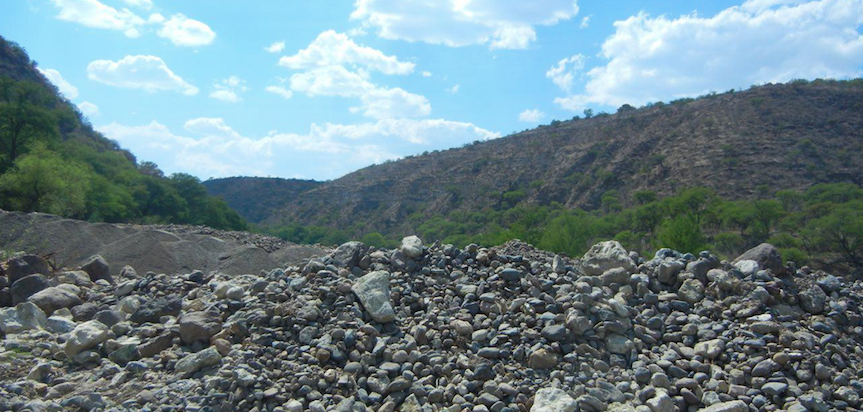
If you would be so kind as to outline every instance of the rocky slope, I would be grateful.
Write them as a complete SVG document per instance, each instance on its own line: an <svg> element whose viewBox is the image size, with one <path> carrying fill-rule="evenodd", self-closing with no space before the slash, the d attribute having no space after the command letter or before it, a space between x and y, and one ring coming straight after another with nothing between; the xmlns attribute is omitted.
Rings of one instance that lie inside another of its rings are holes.
<svg viewBox="0 0 863 412"><path fill-rule="evenodd" d="M20 256L3 263L2 294L12 306L0 309L0 328L4 334L0 356L0 410L80 410L291 411L409 411L540 412L611 411L666 412L703 410L711 412L859 410L861 392L861 280L783 265L774 247L764 244L731 262L661 250L652 258L625 252L615 241L598 244L581 259L571 260L535 249L517 240L492 249L427 244L411 236L397 250L376 250L356 242L346 243L323 258L243 276L198 271L158 274L127 269L112 277L101 259L92 260L79 271L53 271L36 256Z"/></svg>
<svg viewBox="0 0 863 412"><path fill-rule="evenodd" d="M695 186L709 186L728 199L752 198L760 184L775 189L804 189L818 182L851 182L863 185L863 160L857 155L863 150L863 80L849 82L823 82L765 85L742 91L635 109L623 109L614 115L560 122L499 139L365 168L300 193L280 199L282 206L263 219L263 223L323 224L344 229L359 222L374 232L411 231L406 217L414 212L430 215L457 210L470 211L511 206L518 203L539 204L561 203L568 207L597 208L605 191L617 190L624 206L633 204L632 194L639 190L652 190L661 195L671 195L678 189ZM265 192L245 193L246 199L271 198ZM233 179L230 184L246 185L246 179Z"/></svg>
<svg viewBox="0 0 863 412"><path fill-rule="evenodd" d="M230 178L212 179L202 182L209 194L223 199L231 208L235 210L249 222L258 223L269 217L283 207L285 202L298 196L303 192L319 186L324 183L311 180L289 179L250 177L232 177Z"/></svg>
<svg viewBox="0 0 863 412"><path fill-rule="evenodd" d="M26 251L50 257L53 263L61 267L78 267L94 255L101 255L112 264L112 275L117 276L123 267L130 266L142 272L175 273L197 269L207 271L217 270L230 275L240 275L297 263L327 253L327 249L316 246L297 245L271 237L243 232L226 232L199 226L165 225L149 226L84 222L40 213L7 212L0 210L0 251Z"/></svg>

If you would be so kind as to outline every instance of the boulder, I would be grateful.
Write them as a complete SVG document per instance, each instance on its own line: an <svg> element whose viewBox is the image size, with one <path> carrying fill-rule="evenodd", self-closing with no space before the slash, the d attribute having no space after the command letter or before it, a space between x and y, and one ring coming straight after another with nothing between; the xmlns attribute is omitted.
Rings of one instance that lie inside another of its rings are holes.
<svg viewBox="0 0 863 412"><path fill-rule="evenodd" d="M189 377L199 370L220 364L222 357L214 347L208 347L208 348L193 354L188 355L177 362L175 367L175 371L182 376Z"/></svg>
<svg viewBox="0 0 863 412"><path fill-rule="evenodd" d="M0 331L6 334L13 334L32 329L44 329L47 324L46 314L37 306L31 302L23 302L13 307L9 307L0 309Z"/></svg>
<svg viewBox="0 0 863 412"><path fill-rule="evenodd" d="M704 297L704 285L698 279L688 279L683 282L678 290L678 296L682 299L692 304L701 301Z"/></svg>
<svg viewBox="0 0 863 412"><path fill-rule="evenodd" d="M187 344L192 344L196 342L201 342L208 345L211 338L222 330L222 319L217 311L210 310L208 311L201 311L186 313L179 318L179 331L182 341Z"/></svg>
<svg viewBox="0 0 863 412"><path fill-rule="evenodd" d="M378 322L383 323L391 322L395 320L395 313L390 301L389 277L389 273L385 271L374 271L358 279L351 289L358 298L366 310L373 319Z"/></svg>
<svg viewBox="0 0 863 412"><path fill-rule="evenodd" d="M32 274L20 278L11 285L10 290L14 304L26 301L32 295L49 287L50 285L46 277L41 274Z"/></svg>
<svg viewBox="0 0 863 412"><path fill-rule="evenodd" d="M743 401L737 400L725 402L715 404L703 409L700 409L699 412L748 412L749 410L748 406Z"/></svg>
<svg viewBox="0 0 863 412"><path fill-rule="evenodd" d="M531 353L531 354L528 360L529 367L533 369L550 369L556 367L560 360L559 357L555 352L548 348L541 348Z"/></svg>
<svg viewBox="0 0 863 412"><path fill-rule="evenodd" d="M329 257L330 262L337 267L351 268L358 265L364 247L363 243L356 241L352 241L340 245Z"/></svg>
<svg viewBox="0 0 863 412"><path fill-rule="evenodd" d="M400 250L407 256L412 259L416 259L422 256L423 252L423 245L422 241L419 237L415 236L409 236L402 239Z"/></svg>
<svg viewBox="0 0 863 412"><path fill-rule="evenodd" d="M83 351L93 348L105 341L108 337L109 330L107 326L95 320L91 320L80 324L72 331L69 338L66 342L64 347L64 351L68 358L72 358Z"/></svg>
<svg viewBox="0 0 863 412"><path fill-rule="evenodd" d="M800 302L800 306L807 312L813 314L821 314L824 310L827 303L828 297L821 287L813 285L800 292L798 297Z"/></svg>
<svg viewBox="0 0 863 412"><path fill-rule="evenodd" d="M55 311L62 308L70 308L84 303L79 296L66 288L62 287L50 287L37 292L27 299L35 304L49 316Z"/></svg>
<svg viewBox="0 0 863 412"><path fill-rule="evenodd" d="M628 355L632 350L634 346L633 342L623 335L613 333L606 336L605 340L606 346L609 352L616 354L624 355Z"/></svg>
<svg viewBox="0 0 863 412"><path fill-rule="evenodd" d="M663 391L659 391L657 394L646 402L646 405L650 408L651 412L677 412L678 408L673 399L669 396L667 392Z"/></svg>
<svg viewBox="0 0 863 412"><path fill-rule="evenodd" d="M13 284L20 279L27 276L35 274L49 275L50 269L46 261L37 255L28 254L23 256L12 258L7 261L7 274L10 284Z"/></svg>
<svg viewBox="0 0 863 412"><path fill-rule="evenodd" d="M114 283L113 279L110 273L109 266L106 260L100 255L95 255L90 257L85 264L81 266L81 270L87 273L92 281L95 282L99 280L105 280L110 283Z"/></svg>
<svg viewBox="0 0 863 412"><path fill-rule="evenodd" d="M708 341L700 342L696 343L695 348L694 346L695 353L704 357L711 360L719 356L725 349L725 342L720 339L713 339Z"/></svg>
<svg viewBox="0 0 863 412"><path fill-rule="evenodd" d="M767 243L763 243L745 252L736 258L732 263L735 264L740 261L747 260L755 261L761 269L769 269L772 273L777 275L785 273L785 268L783 264L781 256L777 249L772 245Z"/></svg>
<svg viewBox="0 0 863 412"><path fill-rule="evenodd" d="M577 401L561 389L555 388L542 388L537 391L530 412L575 412L578 407Z"/></svg>
<svg viewBox="0 0 863 412"><path fill-rule="evenodd" d="M582 269L587 276L597 276L612 268L623 268L629 273L634 273L637 267L626 251L618 241L605 241L592 246L588 252L582 257Z"/></svg>
<svg viewBox="0 0 863 412"><path fill-rule="evenodd" d="M182 298L177 295L169 295L171 296L160 297L146 301L128 318L134 323L157 322L163 316L178 316L182 308Z"/></svg>

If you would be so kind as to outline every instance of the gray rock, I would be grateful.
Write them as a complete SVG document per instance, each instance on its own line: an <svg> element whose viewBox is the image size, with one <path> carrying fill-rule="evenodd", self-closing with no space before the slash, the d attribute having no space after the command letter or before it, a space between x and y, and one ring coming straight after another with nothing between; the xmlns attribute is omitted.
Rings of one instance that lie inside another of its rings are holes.
<svg viewBox="0 0 863 412"><path fill-rule="evenodd" d="M64 351L68 358L72 358L83 351L93 348L103 342L107 339L109 330L107 326L95 320L91 320L78 325L71 333L69 338L65 344Z"/></svg>
<svg viewBox="0 0 863 412"><path fill-rule="evenodd" d="M402 239L401 245L400 249L402 253L408 257L414 259L421 257L423 253L423 245L422 241L419 237L415 236L409 236Z"/></svg>
<svg viewBox="0 0 863 412"><path fill-rule="evenodd" d="M146 301L130 316L130 320L135 323L156 322L163 316L178 316L182 307L182 298L177 295L169 295L171 296L160 297Z"/></svg>
<svg viewBox="0 0 863 412"><path fill-rule="evenodd" d="M330 261L337 267L351 268L358 265L364 245L360 242L354 241L347 242L339 246L330 256Z"/></svg>
<svg viewBox="0 0 863 412"><path fill-rule="evenodd" d="M616 354L627 355L631 352L634 347L633 342L623 335L613 333L606 336L605 341L607 350L612 353Z"/></svg>
<svg viewBox="0 0 863 412"><path fill-rule="evenodd" d="M813 285L799 293L798 298L799 296L800 306L807 312L813 314L821 314L824 310L827 303L828 297L822 288L815 285Z"/></svg>
<svg viewBox="0 0 863 412"><path fill-rule="evenodd" d="M13 334L32 329L44 329L47 325L46 315L40 308L31 302L22 302L14 307L0 308L0 331L6 334Z"/></svg>
<svg viewBox="0 0 863 412"><path fill-rule="evenodd" d="M558 274L562 274L566 273L566 264L563 258L559 255L555 255L553 259L552 267L552 271Z"/></svg>
<svg viewBox="0 0 863 412"><path fill-rule="evenodd" d="M537 391L530 412L575 412L578 407L578 403L563 390L556 388L542 388Z"/></svg>
<svg viewBox="0 0 863 412"><path fill-rule="evenodd" d="M23 277L35 274L49 275L50 269L46 261L37 255L29 254L7 260L7 276L9 280L9 284L13 284Z"/></svg>
<svg viewBox="0 0 863 412"><path fill-rule="evenodd" d="M352 286L352 290L372 318L376 321L382 323L387 323L395 320L395 313L390 301L389 277L389 273L385 271L374 271L358 279L356 283Z"/></svg>
<svg viewBox="0 0 863 412"><path fill-rule="evenodd" d="M222 357L215 347L209 347L197 353L188 355L178 361L175 367L175 371L182 376L187 377L202 369L217 365L221 363Z"/></svg>
<svg viewBox="0 0 863 412"><path fill-rule="evenodd" d="M105 259L100 255L94 255L87 260L80 268L90 276L91 281L95 282L99 280L104 280L110 283L114 284L113 278L110 273L109 265Z"/></svg>
<svg viewBox="0 0 863 412"><path fill-rule="evenodd" d="M635 264L620 243L616 241L605 241L592 246L582 259L582 268L585 274L591 276L597 276L612 268L623 268L630 273L634 273L636 269Z"/></svg>
<svg viewBox="0 0 863 412"><path fill-rule="evenodd" d="M785 268L780 254L776 248L770 244L766 243L762 243L739 256L732 262L733 264L744 260L751 260L756 262L761 269L769 269L772 273L777 275L785 273Z"/></svg>
<svg viewBox="0 0 863 412"><path fill-rule="evenodd" d="M500 277L506 281L514 282L520 280L522 276L522 272L520 270L513 268L504 268L500 273Z"/></svg>
<svg viewBox="0 0 863 412"><path fill-rule="evenodd" d="M712 405L706 408L700 409L699 412L748 412L749 410L748 406L743 401L737 400L732 401L724 402Z"/></svg>
<svg viewBox="0 0 863 412"><path fill-rule="evenodd" d="M217 311L209 310L211 311L200 311L183 314L179 319L179 330L182 341L187 344L192 344L196 342L201 342L209 345L211 338L222 330L222 319Z"/></svg>
<svg viewBox="0 0 863 412"><path fill-rule="evenodd" d="M706 358L711 360L717 358L725 349L725 342L720 339L715 339L702 342L698 342L695 346L695 350L696 354L703 356Z"/></svg>
<svg viewBox="0 0 863 412"><path fill-rule="evenodd" d="M559 356L549 348L541 348L531 353L531 354L528 360L528 365L534 369L550 369L556 367L560 360Z"/></svg>
<svg viewBox="0 0 863 412"><path fill-rule="evenodd" d="M40 274L30 274L19 279L11 285L10 290L14 304L26 301L32 295L49 287L50 285L46 277Z"/></svg>
<svg viewBox="0 0 863 412"><path fill-rule="evenodd" d="M70 308L84 303L78 295L62 287L49 287L30 296L28 300L38 306L48 315L61 308Z"/></svg>
<svg viewBox="0 0 863 412"><path fill-rule="evenodd" d="M655 396L649 399L645 404L650 408L651 412L677 412L677 407L673 399L664 391L659 391Z"/></svg>
<svg viewBox="0 0 863 412"><path fill-rule="evenodd" d="M761 391L766 395L773 397L781 395L788 389L788 385L786 383L778 382L769 382L761 386Z"/></svg>
<svg viewBox="0 0 863 412"><path fill-rule="evenodd" d="M693 304L701 301L704 297L704 285L698 279L688 279L683 282L678 290L678 296L682 299Z"/></svg>

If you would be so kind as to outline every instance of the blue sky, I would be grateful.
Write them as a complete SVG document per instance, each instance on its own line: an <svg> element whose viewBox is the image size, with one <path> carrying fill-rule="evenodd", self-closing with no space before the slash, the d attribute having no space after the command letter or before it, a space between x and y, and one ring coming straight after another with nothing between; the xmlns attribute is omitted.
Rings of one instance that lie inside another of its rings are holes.
<svg viewBox="0 0 863 412"><path fill-rule="evenodd" d="M133 151L140 160L156 161L166 172L187 172L202 178L245 175L333 179L363 166L425 151L453 147L475 140L492 139L557 119L568 119L587 109L613 111L625 102L633 105L798 78L858 78L863 68L863 0L770 0L690 2L671 1L463 0L254 1L168 0L5 0L0 18L0 35L22 44L44 72L90 119L97 129Z"/></svg>

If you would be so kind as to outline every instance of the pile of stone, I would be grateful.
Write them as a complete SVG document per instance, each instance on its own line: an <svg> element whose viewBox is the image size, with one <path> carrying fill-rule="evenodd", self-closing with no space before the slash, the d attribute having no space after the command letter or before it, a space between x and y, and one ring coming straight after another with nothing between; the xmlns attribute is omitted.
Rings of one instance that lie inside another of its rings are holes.
<svg viewBox="0 0 863 412"><path fill-rule="evenodd" d="M219 273L143 274L127 266L113 279L104 260L97 256L78 270L53 272L38 256L21 255L2 264L0 324L0 410L27 411L91 410L313 412L409 411L538 412L809 411L856 410L860 409L863 328L860 306L863 282L783 263L776 249L764 243L729 263L705 252L697 256L663 249L648 259L627 251L617 242L602 242L576 260L535 249L517 240L495 248L425 245L418 237L407 237L396 250L379 250L354 241L342 245L328 256L296 266L233 277Z"/></svg>

